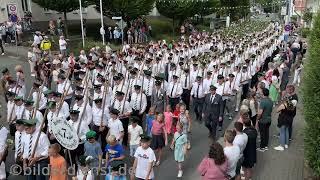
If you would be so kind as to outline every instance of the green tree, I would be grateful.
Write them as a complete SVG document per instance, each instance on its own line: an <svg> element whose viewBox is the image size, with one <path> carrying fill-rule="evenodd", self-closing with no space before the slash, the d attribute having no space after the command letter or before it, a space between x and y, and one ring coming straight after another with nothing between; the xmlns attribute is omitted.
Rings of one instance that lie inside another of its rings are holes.
<svg viewBox="0 0 320 180"><path fill-rule="evenodd" d="M319 72L320 64L320 56L319 52L320 46L320 11L314 19L314 26L310 34L309 38L308 53L307 60L305 64L303 80L303 90L302 88L303 96L304 115L306 123L305 134L305 153L308 164L313 169L314 173L317 177L320 177L320 117L320 113L319 109L320 105L320 70Z"/></svg>
<svg viewBox="0 0 320 180"><path fill-rule="evenodd" d="M220 6L220 0L198 0L200 1L195 1L193 2L194 6L194 13L199 15L201 17L209 15L214 13L218 11L214 9Z"/></svg>
<svg viewBox="0 0 320 180"><path fill-rule="evenodd" d="M80 8L79 4L79 0L31 0L35 3L42 7L47 9L52 10L63 13L64 14L65 28L66 36L68 36L68 32L67 17L67 13L70 12L77 10ZM81 0L82 2L82 7L87 7L88 5L87 1L83 0Z"/></svg>
<svg viewBox="0 0 320 180"><path fill-rule="evenodd" d="M225 11L224 11L226 15L230 15L231 20L237 20L241 18L246 16L250 11L249 8L238 8L241 6L249 6L250 4L249 0L220 0L221 4L222 7L226 7L229 8Z"/></svg>
<svg viewBox="0 0 320 180"><path fill-rule="evenodd" d="M169 18L172 19L173 27L173 33L174 35L175 26L176 22L178 24L181 24L184 20L195 15L197 11L197 8L195 8L195 2L194 2L190 0L158 0L156 3L156 7L159 13L164 16Z"/></svg>
<svg viewBox="0 0 320 180"><path fill-rule="evenodd" d="M124 21L128 22L135 19L140 16L144 15L148 15L154 6L155 0L103 0L102 2L102 6L103 14L106 16L111 17L116 16L120 16L122 17ZM97 11L101 12L100 11L100 0L88 0L92 3L95 4Z"/></svg>
<svg viewBox="0 0 320 180"><path fill-rule="evenodd" d="M309 8L305 10L304 9L303 15L303 19L307 24L311 23L313 15L313 13L312 13L310 8Z"/></svg>

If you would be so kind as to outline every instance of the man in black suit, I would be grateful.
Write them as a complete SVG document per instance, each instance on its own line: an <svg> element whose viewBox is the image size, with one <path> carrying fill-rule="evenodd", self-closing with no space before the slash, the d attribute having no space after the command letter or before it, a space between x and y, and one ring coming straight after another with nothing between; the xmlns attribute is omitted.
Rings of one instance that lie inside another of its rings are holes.
<svg viewBox="0 0 320 180"><path fill-rule="evenodd" d="M217 126L219 121L222 121L223 117L223 101L221 95L215 93L217 88L215 86L211 85L210 88L210 93L205 96L205 98L202 116L205 122L205 124L209 131L211 137L212 137L214 141L216 137L216 132Z"/></svg>

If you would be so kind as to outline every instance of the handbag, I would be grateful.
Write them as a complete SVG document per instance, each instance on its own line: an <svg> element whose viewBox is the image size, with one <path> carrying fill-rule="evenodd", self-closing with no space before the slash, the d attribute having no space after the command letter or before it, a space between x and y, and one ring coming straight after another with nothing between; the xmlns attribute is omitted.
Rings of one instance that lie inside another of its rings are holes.
<svg viewBox="0 0 320 180"><path fill-rule="evenodd" d="M173 145L171 146L173 147L170 147L173 151L175 148L176 141L184 134L182 133L173 141L175 141Z"/></svg>

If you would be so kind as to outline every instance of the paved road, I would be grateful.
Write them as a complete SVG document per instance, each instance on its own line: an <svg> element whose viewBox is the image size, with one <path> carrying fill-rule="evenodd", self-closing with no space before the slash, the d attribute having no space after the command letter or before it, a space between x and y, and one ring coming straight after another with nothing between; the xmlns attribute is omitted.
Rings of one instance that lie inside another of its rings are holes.
<svg viewBox="0 0 320 180"><path fill-rule="evenodd" d="M304 126L303 118L301 112L301 103L298 106L298 113L294 123L294 138L288 150L284 152L277 152L271 148L278 145L278 139L273 137L270 140L269 151L262 153L258 151L258 163L254 170L254 180L299 180L303 179L303 143L302 130ZM208 133L204 125L197 122L194 122L192 126L192 136L191 138L192 148L189 152L184 165L184 173L183 180L196 180L200 179L196 171L198 165L202 159L207 153L210 142L207 137ZM156 180L161 180L170 179L168 180L176 179L177 171L176 164L173 158L173 152L167 148L164 151L162 161L160 166L155 168ZM29 71L29 65L24 58L15 59L7 56L0 56L0 69L7 67L13 72L14 67L17 63L23 65L26 75L27 89L29 90L31 87L32 78ZM275 113L273 116L274 121L271 127L271 131L270 136L277 133L276 122L277 115ZM224 130L227 128L232 128L233 122L226 119L224 125ZM0 102L2 106L1 110L1 114L5 116L4 110L6 110L3 97L1 97ZM7 162L7 166L11 165L13 161L12 153L11 151ZM12 176L8 179L25 179L22 177ZM4 118L3 116L0 123L4 122ZM22 53L26 50L18 50ZM218 133L221 136L223 131ZM221 142L221 137L219 141Z"/></svg>

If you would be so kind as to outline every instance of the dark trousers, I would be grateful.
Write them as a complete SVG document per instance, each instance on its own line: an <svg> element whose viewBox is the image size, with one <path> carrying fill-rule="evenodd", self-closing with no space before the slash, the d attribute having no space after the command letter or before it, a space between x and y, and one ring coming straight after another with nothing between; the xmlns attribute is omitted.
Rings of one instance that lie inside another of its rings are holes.
<svg viewBox="0 0 320 180"><path fill-rule="evenodd" d="M122 144L125 146L129 145L128 144L128 132L129 118L123 118L119 120L123 123L122 124L124 129L124 133L123 142Z"/></svg>
<svg viewBox="0 0 320 180"><path fill-rule="evenodd" d="M1 53L4 53L4 51L2 39L0 39L0 45Z"/></svg>
<svg viewBox="0 0 320 180"><path fill-rule="evenodd" d="M260 144L260 148L264 148L268 146L269 138L269 128L271 124L272 123L261 123L257 124L259 125L260 138L261 140Z"/></svg>
<svg viewBox="0 0 320 180"><path fill-rule="evenodd" d="M182 101L185 103L187 111L188 110L190 109L190 98L191 90L185 89L183 89L183 92L181 96Z"/></svg>
<svg viewBox="0 0 320 180"><path fill-rule="evenodd" d="M74 150L70 150L71 162L73 167L74 166L75 168L76 173L77 171L77 160L78 160L80 156L84 154L84 144L79 144L77 148ZM67 161L69 165L70 166L71 166L69 156L67 151L67 155L68 159L67 157L68 160Z"/></svg>
<svg viewBox="0 0 320 180"><path fill-rule="evenodd" d="M146 111L144 112L148 113L151 106L151 96L148 96L146 97L147 101Z"/></svg>
<svg viewBox="0 0 320 180"><path fill-rule="evenodd" d="M9 129L10 135L14 137L15 136L16 128L15 123L10 123L9 125Z"/></svg>
<svg viewBox="0 0 320 180"><path fill-rule="evenodd" d="M249 83L245 84L243 84L242 88L242 92L241 101L244 99L246 99L249 91Z"/></svg>
<svg viewBox="0 0 320 180"><path fill-rule="evenodd" d="M31 172L26 171L25 173L31 175L27 175L27 180L46 180L50 177L47 176L48 172L47 173L45 169L46 167L48 171L49 170L48 166L49 162L48 159L43 159L45 160L41 160L35 163L32 167L28 168L30 170L31 168Z"/></svg>
<svg viewBox="0 0 320 180"><path fill-rule="evenodd" d="M106 137L108 133L108 127L105 127L103 131L99 131L99 128L100 126L93 125L92 130L96 132L97 136L96 135L96 140L99 140L99 137L101 137L101 145L103 152L106 145L107 145L106 138Z"/></svg>
<svg viewBox="0 0 320 180"><path fill-rule="evenodd" d="M293 118L290 122L288 127L289 131L289 139L292 139L292 131L293 127L292 129L293 122Z"/></svg>
<svg viewBox="0 0 320 180"><path fill-rule="evenodd" d="M218 123L218 119L214 119L210 118L210 114L208 118L207 116L205 119L205 125L209 131L210 135L214 140L216 137L216 132Z"/></svg>
<svg viewBox="0 0 320 180"><path fill-rule="evenodd" d="M179 102L180 98L169 98L169 104L171 107L174 112L175 107Z"/></svg>
<svg viewBox="0 0 320 180"><path fill-rule="evenodd" d="M131 114L131 116L135 116L139 118L139 120L138 125L142 127L143 123L143 114L141 115L138 113L141 111L137 110L134 110L134 108Z"/></svg>
<svg viewBox="0 0 320 180"><path fill-rule="evenodd" d="M204 100L204 98L193 98L193 104L194 110L196 117L197 120L202 120L202 112Z"/></svg>

